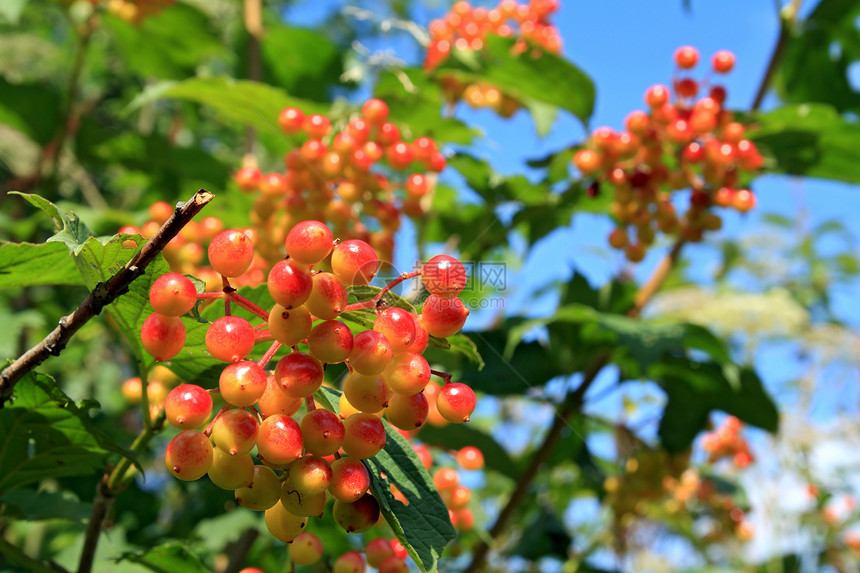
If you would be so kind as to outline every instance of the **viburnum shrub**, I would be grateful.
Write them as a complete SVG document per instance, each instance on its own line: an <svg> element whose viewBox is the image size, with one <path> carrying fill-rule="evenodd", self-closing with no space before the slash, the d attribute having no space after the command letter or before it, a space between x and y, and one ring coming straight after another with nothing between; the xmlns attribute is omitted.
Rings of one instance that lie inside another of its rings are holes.
<svg viewBox="0 0 860 573"><path fill-rule="evenodd" d="M585 146L574 154L573 163L580 173L594 179L588 191L594 195L607 185L613 192L612 213L618 226L608 236L610 246L624 251L627 259L633 262L641 261L659 232L680 237L691 242L700 241L705 231L719 230L722 225L721 217L713 211L715 207L731 208L744 213L756 205L756 196L746 184L763 165L763 159L753 142L746 138L746 129L724 105L728 91L709 77L697 80L687 74L699 61L698 50L685 45L676 51L675 60L678 70L671 87L658 84L647 88L644 98L648 111L634 110L626 118L624 131L618 132L608 127L600 127L593 131ZM727 74L734 66L734 57L729 51L720 51L712 58L712 74ZM684 203L677 200L681 192L688 192Z"/></svg>
<svg viewBox="0 0 860 573"><path fill-rule="evenodd" d="M429 26L430 40L424 60L424 69L432 71L448 59L452 50L468 50L480 52L484 49L486 36L490 34L518 39L513 48L515 55L531 51L531 57L539 58L543 51L561 53L562 41L558 29L549 22L550 16L559 9L559 0L531 0L522 4L514 0L502 0L493 8L476 7L463 0L453 4L449 13L442 18L431 21ZM520 101L490 83L462 81L450 75L441 75L441 82L446 97L451 104L463 100L473 108L489 107L503 117L509 118L523 105Z"/></svg>
<svg viewBox="0 0 860 573"><path fill-rule="evenodd" d="M402 431L419 429L427 422L431 409L446 422L465 423L477 404L474 392L464 384L451 382L451 375L432 369L423 355L431 336L447 337L461 330L469 312L457 296L466 284L466 272L461 262L445 254L434 257L419 270L399 276L367 301L346 304L347 287L369 283L380 261L372 246L360 239L335 240L336 233L321 221L307 220L295 224L283 239L288 257L271 266L265 284L276 303L267 311L239 294L229 281L242 275L255 259L255 246L249 237L235 228L218 232L208 247L210 263L220 275L221 291L196 293L190 279L172 272L154 280L149 295L156 311L144 321L140 338L146 351L159 361L170 360L182 350L187 332L179 315L189 311L196 301L224 300L225 315L208 324L204 342L209 355L224 363L216 388L206 389L189 383L178 386L163 398L167 421L182 431L171 440L164 456L168 471L181 480L195 480L207 474L217 487L234 490L235 501L251 510L265 511L265 524L274 537L283 541L302 540L290 550L297 563L313 563L323 551L318 538L301 535L309 517L321 516L329 495L334 498L333 517L347 532L364 532L379 521L380 506L369 490L372 481L363 460L372 458L387 445L384 418ZM419 276L431 294L421 314L385 304L385 295L400 282ZM324 383L326 364L345 363L350 374L344 379L339 414L324 408L314 396ZM342 313L364 309L375 312L374 329L355 334L345 321L336 320ZM442 496L453 512L463 510L470 496L462 487ZM405 571L403 557L381 556L377 549L374 559L384 571ZM251 312L260 324L230 314L232 304ZM257 344L270 344L259 360L248 359ZM326 123L310 122L304 129L321 134ZM225 402L213 418L213 394ZM431 382L431 374L446 382L440 387ZM274 360L284 346L290 352ZM474 454L467 463L477 468ZM318 270L324 264L332 273Z"/></svg>

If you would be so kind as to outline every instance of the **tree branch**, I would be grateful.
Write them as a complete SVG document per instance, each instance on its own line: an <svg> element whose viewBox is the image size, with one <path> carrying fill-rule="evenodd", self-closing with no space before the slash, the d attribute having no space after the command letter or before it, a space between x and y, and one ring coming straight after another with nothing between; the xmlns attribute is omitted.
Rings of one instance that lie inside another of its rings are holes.
<svg viewBox="0 0 860 573"><path fill-rule="evenodd" d="M558 408L553 422L543 441L523 471L513 491L489 532L488 540L493 540L501 534L523 500L527 497L530 487L540 468L548 458L557 445L564 428L569 426L570 418L581 411L586 393L604 367L609 363L610 357L607 352L597 355L584 373L584 378L578 387L569 393ZM635 294L633 307L628 311L628 316L635 318L639 316L643 308L660 288L678 259L685 240L679 238L648 279ZM472 550L472 561L463 573L474 573L484 570L484 563L490 549L489 542L479 538Z"/></svg>
<svg viewBox="0 0 860 573"><path fill-rule="evenodd" d="M802 0L792 0L792 2L785 7L779 15L780 27L779 33L776 44L770 58L766 69L754 98L751 108L753 112L758 111L769 88L784 53L785 48L791 38L791 30L796 22L797 16Z"/></svg>
<svg viewBox="0 0 860 573"><path fill-rule="evenodd" d="M92 318L100 313L102 309L127 291L130 284L137 278L143 274L146 267L168 243L203 207L211 201L214 195L204 190L199 190L189 201L178 205L174 213L129 262L106 282L99 283L72 313L60 319L58 326L40 342L22 355L12 364L0 372L0 408L10 397L15 384L27 373L43 362L51 355L58 356L73 335Z"/></svg>

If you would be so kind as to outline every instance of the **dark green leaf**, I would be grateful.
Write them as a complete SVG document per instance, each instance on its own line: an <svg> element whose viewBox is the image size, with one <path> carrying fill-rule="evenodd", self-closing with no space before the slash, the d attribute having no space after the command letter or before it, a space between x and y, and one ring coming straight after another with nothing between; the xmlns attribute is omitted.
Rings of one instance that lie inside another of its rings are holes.
<svg viewBox="0 0 860 573"><path fill-rule="evenodd" d="M187 78L204 61L214 56L224 54L225 49L208 17L196 8L184 3L178 3L167 10L163 10L154 15L144 18L140 24L133 24L109 13L103 14L102 23L110 32L117 51L131 70L140 75L162 78Z"/></svg>
<svg viewBox="0 0 860 573"><path fill-rule="evenodd" d="M80 285L84 283L67 248L56 242L38 244L26 243L11 243L0 240L0 289L38 285Z"/></svg>
<svg viewBox="0 0 860 573"><path fill-rule="evenodd" d="M457 425L451 424L440 427L433 426L428 424L421 429L418 435L418 439L427 444L440 446L449 449L460 449L467 446L474 446L482 452L485 462L486 469L494 471L515 480L519 478L516 464L504 448L499 445L493 437L468 425Z"/></svg>
<svg viewBox="0 0 860 573"><path fill-rule="evenodd" d="M62 98L58 91L50 84L13 84L0 77L0 124L5 124L23 133L39 144L45 145L57 134L62 115Z"/></svg>
<svg viewBox="0 0 860 573"><path fill-rule="evenodd" d="M849 71L860 59L860 31L857 26L857 19L860 14L860 7L857 3L843 0L821 0L784 47L776 78L780 96L785 102L794 103L819 102L833 105L838 112L860 112L860 95L849 78Z"/></svg>
<svg viewBox="0 0 860 573"><path fill-rule="evenodd" d="M535 517L523 529L523 533L515 547L511 550L512 554L534 561L547 557L554 557L564 560L568 558L570 546L573 540L567 532L563 523L556 512L542 506Z"/></svg>
<svg viewBox="0 0 860 573"><path fill-rule="evenodd" d="M667 392L668 400L660 423L659 434L663 444L669 451L679 451L688 447L699 432L704 429L711 410L720 410L737 417L745 423L773 432L778 429L779 415L775 404L764 388L760 379L752 370L744 369L737 373L737 380L733 382L723 366L712 362L699 363L687 359L673 358L653 367L652 371L655 381Z"/></svg>
<svg viewBox="0 0 860 573"><path fill-rule="evenodd" d="M409 442L386 422L386 444L384 449L375 456L365 461L371 476L373 495L379 503L382 514L398 538L422 571L432 571L445 546L454 538L455 532L448 516L448 511L441 499L428 473ZM314 396L328 409L338 412L339 391L323 388ZM391 489L392 484L409 500L408 506L395 499Z"/></svg>
<svg viewBox="0 0 860 573"><path fill-rule="evenodd" d="M756 117L757 129L750 132L749 137L775 160L774 170L782 173L830 179L852 183L860 183L860 165L856 160L856 142L860 136L860 124L842 118L833 107L822 104L800 104L780 108Z"/></svg>
<svg viewBox="0 0 860 573"><path fill-rule="evenodd" d="M199 558L195 555L183 544L176 542L170 542L150 549L142 553L127 553L120 557L117 561L129 561L139 564L156 573L173 573L177 572L188 573L208 573L209 569L203 565Z"/></svg>
<svg viewBox="0 0 860 573"><path fill-rule="evenodd" d="M80 501L71 492L60 492L38 491L34 489L18 489L11 493L0 496L0 504L5 515L30 521L53 519L64 519L78 522L82 522L90 516L92 509L92 504Z"/></svg>
<svg viewBox="0 0 860 573"><path fill-rule="evenodd" d="M0 494L51 477L89 475L103 470L107 455L112 451L121 451L104 435L93 428L86 411L79 408L59 389L51 378L45 375L30 372L19 381L14 390L12 403L0 410L0 433L3 437L3 444L0 448Z"/></svg>
<svg viewBox="0 0 860 573"><path fill-rule="evenodd" d="M340 79L343 72L342 48L336 45L325 35L315 30L291 27L273 23L266 26L264 39L261 44L262 52L262 82L272 85L279 86L294 97L310 99L316 101L325 101L332 85L343 85ZM249 77L247 57L243 59L235 77ZM244 45L238 48L239 54L249 54L248 46Z"/></svg>
<svg viewBox="0 0 860 573"><path fill-rule="evenodd" d="M162 82L147 89L130 104L129 110L134 110L145 104L161 99L172 99L195 102L212 108L222 120L257 128L276 135L284 141L283 148L289 147L282 135L277 123L278 116L283 108L292 106L301 108L305 113L325 113L328 109L320 104L289 97L283 89L251 81L235 80L225 77L194 78L179 82Z"/></svg>

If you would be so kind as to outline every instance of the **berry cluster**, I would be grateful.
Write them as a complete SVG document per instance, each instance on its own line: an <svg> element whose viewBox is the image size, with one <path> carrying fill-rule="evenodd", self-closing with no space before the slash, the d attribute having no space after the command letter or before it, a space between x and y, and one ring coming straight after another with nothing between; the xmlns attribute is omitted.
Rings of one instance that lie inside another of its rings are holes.
<svg viewBox="0 0 860 573"><path fill-rule="evenodd" d="M602 183L608 183L614 190L612 213L619 225L609 236L609 244L616 249L623 249L628 260L639 263L659 232L678 235L689 241L700 241L704 231L721 229L721 218L710 210L713 206L730 207L745 213L755 206L756 198L752 191L742 185L744 178L762 167L763 160L754 143L745 137L745 126L733 120L733 113L723 106L727 93L723 86L696 80L683 74L697 65L700 56L695 48L687 46L677 49L674 62L682 73L675 78L672 89L662 85L653 85L644 93L648 111L634 111L627 116L623 133L602 126L592 133L585 147L574 154L573 163L583 175L595 178L588 191L596 195ZM729 51L720 51L712 58L712 71L718 74L728 73L734 65L735 57ZM676 212L675 191L690 189L688 209L682 215Z"/></svg>
<svg viewBox="0 0 860 573"><path fill-rule="evenodd" d="M260 235L256 245L263 258L272 261L282 258L281 247L286 233L299 221L308 220L328 221L337 236L348 239L359 239L372 244L382 261L391 261L394 244L394 233L399 229L401 212L413 218L424 214L426 201L421 200L434 188L436 175L446 167L446 159L432 138L420 137L410 142L404 140L398 126L388 120L389 110L386 103L378 99L369 99L363 106L360 115L351 119L340 129L335 129L331 119L321 114L305 114L302 110L292 107L284 109L278 117L279 126L298 146L285 155L285 173L262 173L251 156L235 176L235 181L244 192L258 192L250 218Z"/></svg>
<svg viewBox="0 0 860 573"><path fill-rule="evenodd" d="M702 477L696 469L689 467L689 454L670 455L665 452L646 449L627 459L622 475L608 477L603 484L607 494L606 502L612 510L615 524L621 540L634 539L635 535L624 535L631 532L638 519L647 519L656 515L663 515L671 525L675 521L680 529L688 531L691 526L690 519L698 519L702 537L714 542L734 538L747 541L752 535L752 526L746 519L745 511L737 507L731 495L719 493L713 481Z"/></svg>
<svg viewBox="0 0 860 573"><path fill-rule="evenodd" d="M403 274L368 301L347 304L347 286L366 285L375 277L379 261L372 245L357 239L335 242L330 228L318 220L295 223L284 240L288 256L269 269L266 284L275 304L268 312L237 293L228 281L245 273L255 258L254 244L246 234L230 228L215 235L208 248L208 261L223 279L223 291L198 293L189 278L172 272L161 276L150 287L150 302L154 311L143 323L140 339L145 350L158 361L172 359L184 347L186 332L182 318L199 300L224 299L226 314L209 324L204 341L210 355L225 363L216 391L185 383L168 392L163 404L167 421L182 431L171 440L164 455L168 471L181 480L196 480L206 474L218 487L235 490L235 501L249 509L264 511L267 527L275 537L288 543L301 533L309 517L322 515L328 494L335 498L333 519L348 532L364 532L379 521L379 505L369 492L370 475L362 460L375 456L387 443L382 414L396 427L411 431L425 424L430 408L425 391L432 373L446 380L435 395L434 406L447 422L467 422L476 404L475 394L467 385L451 382L451 375L433 370L422 355L431 336L443 338L460 331L469 313L458 296L466 284L466 268L452 256L439 255L426 262L419 271ZM420 314L384 305L383 296L397 283L419 275L429 294ZM340 400L340 415L317 405L313 397L324 382L325 364L345 363L349 370ZM373 329L354 334L347 324L337 319L343 312L363 309L377 311ZM265 321L258 327L229 312L231 303L244 308ZM247 359L257 342L274 341L258 362ZM213 392L226 402L202 432L213 411ZM273 371L266 367L283 346L292 350L277 361ZM331 272L311 270L323 263Z"/></svg>
<svg viewBox="0 0 860 573"><path fill-rule="evenodd" d="M543 50L553 53L561 52L561 36L557 28L549 23L549 17L559 8L558 0L531 0L526 4L521 4L514 0L501 0L495 8L474 7L466 1L460 0L453 5L450 12L442 18L431 21L429 27L430 41L425 58L424 66L429 72L442 64L450 55L452 49L481 51L484 47L486 35L491 34L506 37L517 37L514 54L524 53L532 46L532 57L540 57ZM475 83L464 82L452 77L442 77L442 87L447 99L453 104L462 99L475 108L486 107L494 109L501 117L510 118L522 105L520 101L504 93L497 87L483 82Z"/></svg>
<svg viewBox="0 0 860 573"><path fill-rule="evenodd" d="M709 461L713 463L721 459L730 458L736 467L743 468L753 462L754 458L750 451L748 443L740 433L743 424L734 416L728 416L721 426L712 432L705 434L702 440L702 448L709 453Z"/></svg>

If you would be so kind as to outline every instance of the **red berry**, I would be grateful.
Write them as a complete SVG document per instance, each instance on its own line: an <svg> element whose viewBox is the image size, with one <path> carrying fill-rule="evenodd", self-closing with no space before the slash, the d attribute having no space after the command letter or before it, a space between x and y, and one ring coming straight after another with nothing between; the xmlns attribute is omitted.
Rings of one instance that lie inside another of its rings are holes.
<svg viewBox="0 0 860 573"><path fill-rule="evenodd" d="M364 495L370 488L370 474L362 461L353 457L344 457L334 461L331 465L332 476L328 489L334 498L346 502L354 502Z"/></svg>
<svg viewBox="0 0 860 573"><path fill-rule="evenodd" d="M338 500L335 501L332 512L335 520L343 529L350 533L361 533L368 530L378 522L380 515L379 503L368 493L352 503L349 503Z"/></svg>
<svg viewBox="0 0 860 573"><path fill-rule="evenodd" d="M303 124L303 128L309 137L314 140L321 140L329 131L331 127L330 119L320 114L313 114L305 117Z"/></svg>
<svg viewBox="0 0 860 573"><path fill-rule="evenodd" d="M208 256L210 264L217 272L226 277L236 277L244 273L248 268L253 260L254 246L250 238L239 230L232 229L221 232L212 239L208 248Z"/></svg>
<svg viewBox="0 0 860 573"><path fill-rule="evenodd" d="M735 57L732 52L725 50L720 50L713 56L712 65L715 72L720 73L727 73L731 71L735 63Z"/></svg>
<svg viewBox="0 0 860 573"><path fill-rule="evenodd" d="M691 69L698 63L699 53L697 49L691 46L682 46L675 51L674 59L678 67L682 69Z"/></svg>
<svg viewBox="0 0 860 573"><path fill-rule="evenodd" d="M333 250L331 261L333 273L347 285L361 285L368 284L374 277L378 269L379 261L373 248L366 242L359 240L348 240L338 244Z"/></svg>
<svg viewBox="0 0 860 573"><path fill-rule="evenodd" d="M284 131L288 133L296 133L301 131L304 123L305 115L300 109L293 107L288 107L281 111L278 118L279 124Z"/></svg>
<svg viewBox="0 0 860 573"><path fill-rule="evenodd" d="M461 383L451 383L443 386L440 391L437 397L436 404L439 411L446 420L453 423L461 423L469 421L469 419L476 406L476 397L471 388Z"/></svg>
<svg viewBox="0 0 860 573"><path fill-rule="evenodd" d="M190 481L198 479L207 473L213 461L213 448L207 436L200 432L193 430L186 430L174 437L168 445L165 454L165 465L170 473L181 480Z"/></svg>
<svg viewBox="0 0 860 573"><path fill-rule="evenodd" d="M199 386L191 384L182 384L169 392L164 402L165 413L168 421L176 427L184 429L192 429L200 426L207 420L211 413L213 402L211 396L206 390Z"/></svg>
<svg viewBox="0 0 860 573"><path fill-rule="evenodd" d="M322 457L334 454L342 445L345 431L343 423L336 414L328 410L317 408L307 413L300 424L305 447L311 454Z"/></svg>
<svg viewBox="0 0 860 573"><path fill-rule="evenodd" d="M459 298L441 298L435 295L431 295L426 300L422 309L422 318L424 327L431 336L442 338L452 335L461 330L470 312Z"/></svg>
<svg viewBox="0 0 860 573"><path fill-rule="evenodd" d="M254 448L258 434L259 427L256 417L245 409L232 409L221 413L214 422L211 435L213 441L219 449L231 455L247 454Z"/></svg>
<svg viewBox="0 0 860 573"><path fill-rule="evenodd" d="M278 361L275 370L275 378L288 394L298 397L307 397L317 391L322 384L324 375L322 366L318 360L311 355L301 352L292 352Z"/></svg>
<svg viewBox="0 0 860 573"><path fill-rule="evenodd" d="M403 352L409 345L413 344L417 336L417 326L414 318L411 312L397 307L390 307L385 309L379 314L374 322L373 330L384 334L386 338L389 342L392 350L395 353Z"/></svg>
<svg viewBox="0 0 860 573"><path fill-rule="evenodd" d="M669 90L666 86L657 84L649 87L645 94L645 101L647 105L652 108L657 108L662 106L668 102L670 95Z"/></svg>
<svg viewBox="0 0 860 573"><path fill-rule="evenodd" d="M256 191L259 187L263 179L263 176L260 170L256 167L245 167L238 171L235 176L235 181L241 190L247 192Z"/></svg>
<svg viewBox="0 0 860 573"><path fill-rule="evenodd" d="M141 342L146 352L158 361L167 360L173 357L181 351L185 343L186 337L186 330L181 318L174 316L168 316L154 312L144 322L141 328Z"/></svg>
<svg viewBox="0 0 860 573"><path fill-rule="evenodd" d="M381 374L390 361L393 354L391 345L386 336L378 331L364 331L354 337L353 349L349 357L350 364L357 372L368 375Z"/></svg>
<svg viewBox="0 0 860 573"><path fill-rule="evenodd" d="M313 265L319 263L328 255L332 248L333 236L328 226L319 221L310 220L299 222L289 232L285 240L285 245L289 256L293 259L306 265Z"/></svg>
<svg viewBox="0 0 860 573"><path fill-rule="evenodd" d="M384 411L389 423L402 430L414 430L422 426L426 423L429 413L429 403L423 392L412 395L394 394L391 398L388 406Z"/></svg>
<svg viewBox="0 0 860 573"><path fill-rule="evenodd" d="M258 454L269 462L276 464L290 463L300 458L302 454L302 435L299 425L290 417L283 415L274 415L265 419L260 426L257 441Z"/></svg>
<svg viewBox="0 0 860 573"><path fill-rule="evenodd" d="M455 258L448 255L436 255L423 265L421 269L421 278L426 289L432 294L445 298L457 296L466 286L467 278L466 270L461 262Z"/></svg>
<svg viewBox="0 0 860 573"><path fill-rule="evenodd" d="M245 358L253 348L255 340L255 331L248 321L240 317L232 316L225 316L217 319L209 325L205 337L205 345L210 354L217 359L227 362L233 362Z"/></svg>
<svg viewBox="0 0 860 573"><path fill-rule="evenodd" d="M330 320L337 317L347 305L347 293L343 282L332 273L322 272L312 276L313 285L310 295L304 304L312 314L318 318L325 320Z"/></svg>
<svg viewBox="0 0 860 573"><path fill-rule="evenodd" d="M307 266L292 260L283 260L275 264L269 272L267 279L267 285L270 294L275 301L286 309L292 309L304 303L310 296L313 285L313 278Z"/></svg>
<svg viewBox="0 0 860 573"><path fill-rule="evenodd" d="M226 402L239 407L251 406L256 403L265 391L267 384L267 375L265 370L255 362L246 360L230 364L223 369L219 379L219 389L222 397Z"/></svg>
<svg viewBox="0 0 860 573"><path fill-rule="evenodd" d="M362 108L362 114L367 121L373 125L377 126L382 124L387 120L389 113L389 109L386 103L379 99L374 98L366 101Z"/></svg>
<svg viewBox="0 0 860 573"><path fill-rule="evenodd" d="M456 457L458 462L464 469L471 470L478 470L484 468L484 458L482 453L478 448L471 446L466 446L458 451Z"/></svg>
<svg viewBox="0 0 860 573"><path fill-rule="evenodd" d="M335 320L328 320L315 326L308 337L309 353L322 362L329 364L341 363L347 359L352 351L354 343L353 333L345 323Z"/></svg>

